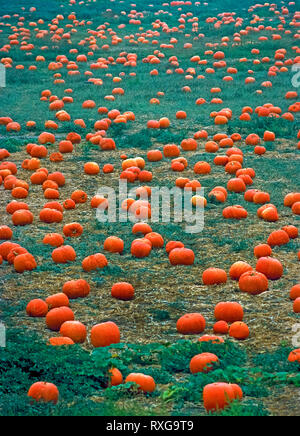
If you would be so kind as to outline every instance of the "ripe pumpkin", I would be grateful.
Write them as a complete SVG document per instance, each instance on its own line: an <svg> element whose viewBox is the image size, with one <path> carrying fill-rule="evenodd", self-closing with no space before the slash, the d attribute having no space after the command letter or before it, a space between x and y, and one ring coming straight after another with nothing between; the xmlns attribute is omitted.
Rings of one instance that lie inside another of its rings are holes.
<svg viewBox="0 0 300 436"><path fill-rule="evenodd" d="M293 309L294 313L300 313L300 299L299 297L295 299L293 305Z"/></svg>
<svg viewBox="0 0 300 436"><path fill-rule="evenodd" d="M31 398L37 402L52 403L57 404L57 403L59 399L59 392L57 388L54 384L50 383L42 382L38 382L34 384L30 387L30 388L27 395Z"/></svg>
<svg viewBox="0 0 300 436"><path fill-rule="evenodd" d="M24 226L32 224L34 219L33 215L29 210L25 210L21 209L16 211L12 214L12 221L15 226Z"/></svg>
<svg viewBox="0 0 300 436"><path fill-rule="evenodd" d="M82 235L83 231L83 227L78 223L74 222L72 223L64 225L63 232L66 237L70 237L74 238L79 237Z"/></svg>
<svg viewBox="0 0 300 436"><path fill-rule="evenodd" d="M267 244L260 244L254 248L254 254L256 258L264 257L268 257L272 255L272 251L271 247Z"/></svg>
<svg viewBox="0 0 300 436"><path fill-rule="evenodd" d="M63 293L57 293L46 298L46 300L45 300L50 310L51 309L62 307L69 307L69 298Z"/></svg>
<svg viewBox="0 0 300 436"><path fill-rule="evenodd" d="M96 254L86 257L82 262L82 267L84 271L89 272L97 269L101 269L107 266L108 264L107 258L102 254L100 253L96 253Z"/></svg>
<svg viewBox="0 0 300 436"><path fill-rule="evenodd" d="M40 220L45 223L51 224L52 223L60 223L63 219L63 213L58 210L47 207L48 208L43 208L40 213Z"/></svg>
<svg viewBox="0 0 300 436"><path fill-rule="evenodd" d="M267 277L263 274L256 271L250 271L245 273L240 277L239 282L239 287L242 292L246 292L252 295L258 295L268 290L269 283Z"/></svg>
<svg viewBox="0 0 300 436"><path fill-rule="evenodd" d="M75 261L76 257L76 253L72 246L64 245L52 251L52 258L55 263L64 264Z"/></svg>
<svg viewBox="0 0 300 436"><path fill-rule="evenodd" d="M109 370L109 378L110 378L109 382L109 386L118 386L122 384L123 382L123 376L121 372L116 368L113 368Z"/></svg>
<svg viewBox="0 0 300 436"><path fill-rule="evenodd" d="M239 303L235 302L221 302L216 305L214 313L216 319L219 320L225 321L229 323L232 323L238 321L242 321L244 317L244 312L242 307Z"/></svg>
<svg viewBox="0 0 300 436"><path fill-rule="evenodd" d="M227 274L224 270L216 268L209 268L203 272L202 278L204 286L205 285L217 285L227 283Z"/></svg>
<svg viewBox="0 0 300 436"><path fill-rule="evenodd" d="M280 261L271 257L260 257L258 261L256 266L256 270L261 273L265 275L269 280L278 280L282 277L283 273L283 267Z"/></svg>
<svg viewBox="0 0 300 436"><path fill-rule="evenodd" d="M9 226L4 225L2 226L0 226L0 240L11 240L13 235L13 233Z"/></svg>
<svg viewBox="0 0 300 436"><path fill-rule="evenodd" d="M248 327L245 323L237 321L238 322L234 322L230 327L229 331L229 335L235 339L240 340L244 340L248 338L250 334L249 328Z"/></svg>
<svg viewBox="0 0 300 436"><path fill-rule="evenodd" d="M91 341L92 345L96 348L109 346L113 344L116 344L120 342L120 331L117 325L113 322L106 322L94 326L91 331Z"/></svg>
<svg viewBox="0 0 300 436"><path fill-rule="evenodd" d="M124 249L124 241L118 237L112 236L106 239L104 243L104 250L113 253L122 253Z"/></svg>
<svg viewBox="0 0 300 436"><path fill-rule="evenodd" d="M48 311L48 304L44 301L40 299L34 299L29 302L26 308L26 313L27 311L28 316L33 317L44 317L47 315Z"/></svg>
<svg viewBox="0 0 300 436"><path fill-rule="evenodd" d="M213 370L215 366L215 364L219 362L219 360L217 356L211 353L203 353L193 357L190 362L190 370L192 374L201 373L207 373Z"/></svg>
<svg viewBox="0 0 300 436"><path fill-rule="evenodd" d="M294 239L298 238L299 234L297 227L296 227L292 225L289 225L282 228L282 230L286 232L288 235L290 239ZM0 229L0 235L1 233L1 227Z"/></svg>
<svg viewBox="0 0 300 436"><path fill-rule="evenodd" d="M156 385L154 380L151 376L145 375L141 373L130 373L125 380L125 383L130 383L128 382L134 383L138 386L139 390L143 391L145 393L151 393L155 391Z"/></svg>
<svg viewBox="0 0 300 436"><path fill-rule="evenodd" d="M143 258L148 257L151 252L152 248L152 245L150 241L148 240L143 239L139 239L132 242L131 249L131 255L137 258Z"/></svg>
<svg viewBox="0 0 300 436"><path fill-rule="evenodd" d="M214 325L213 329L215 334L228 334L229 330L229 326L227 322L225 321L217 321Z"/></svg>
<svg viewBox="0 0 300 436"><path fill-rule="evenodd" d="M74 280L66 282L63 286L62 292L69 298L71 299L84 298L88 296L90 292L90 286L84 279L80 279L78 280Z"/></svg>
<svg viewBox="0 0 300 436"><path fill-rule="evenodd" d="M67 337L53 337L49 339L49 345L54 346L68 346L73 345L75 344L73 340Z"/></svg>
<svg viewBox="0 0 300 436"><path fill-rule="evenodd" d="M298 285L295 285L291 288L290 293L290 299L293 300L297 300L295 299L300 298L300 284L296 284Z"/></svg>
<svg viewBox="0 0 300 436"><path fill-rule="evenodd" d="M233 401L237 399L241 400L243 396L243 392L239 386L235 384L219 383L214 383L205 386L203 392L203 397L204 405L205 409L209 412L214 412L226 408Z"/></svg>
<svg viewBox="0 0 300 436"><path fill-rule="evenodd" d="M229 273L232 280L239 280L242 275L247 272L252 271L253 271L253 269L249 264L245 262L240 261L235 263L231 266Z"/></svg>
<svg viewBox="0 0 300 436"><path fill-rule="evenodd" d="M26 254L21 254L15 257L14 262L14 267L17 273L22 273L26 271L31 271L37 268L36 260L35 260L34 256L29 253L24 253Z"/></svg>
<svg viewBox="0 0 300 436"><path fill-rule="evenodd" d="M111 294L114 298L126 301L129 300L133 299L135 290L134 291L134 287L130 284L125 282L121 282L114 284L112 287Z"/></svg>
<svg viewBox="0 0 300 436"><path fill-rule="evenodd" d="M288 360L290 362L300 362L300 349L295 349L297 350L293 350L289 355Z"/></svg>
<svg viewBox="0 0 300 436"><path fill-rule="evenodd" d="M171 265L175 266L180 265L184 265L186 266L193 265L195 261L195 255L193 251L189 249L185 248L175 248L169 252L169 258Z"/></svg>
<svg viewBox="0 0 300 436"><path fill-rule="evenodd" d="M65 321L60 328L60 332L61 336L66 337L68 337L73 340L74 343L79 343L81 344L85 342L87 335L87 330L85 326L81 322L77 321Z"/></svg>
<svg viewBox="0 0 300 436"><path fill-rule="evenodd" d="M269 236L267 242L271 247L286 245L290 240L289 235L283 230L279 230L272 232Z"/></svg>
<svg viewBox="0 0 300 436"><path fill-rule="evenodd" d="M71 198L76 204L81 204L86 203L87 199L87 195L84 191L80 190L77 190L72 193Z"/></svg>
<svg viewBox="0 0 300 436"><path fill-rule="evenodd" d="M60 234L56 233L46 234L43 240L43 244L47 244L52 246L55 247L59 247L63 245L64 243L64 239Z"/></svg>
<svg viewBox="0 0 300 436"><path fill-rule="evenodd" d="M68 307L58 307L60 308L55 308L50 310L47 315L46 318L46 324L49 329L53 331L59 331L63 323L67 321L74 321L75 317L73 311Z"/></svg>
<svg viewBox="0 0 300 436"><path fill-rule="evenodd" d="M199 313L190 313L192 314L187 314L181 317L177 322L177 331L182 334L185 335L190 335L202 333L205 329L206 325L206 322L203 316Z"/></svg>

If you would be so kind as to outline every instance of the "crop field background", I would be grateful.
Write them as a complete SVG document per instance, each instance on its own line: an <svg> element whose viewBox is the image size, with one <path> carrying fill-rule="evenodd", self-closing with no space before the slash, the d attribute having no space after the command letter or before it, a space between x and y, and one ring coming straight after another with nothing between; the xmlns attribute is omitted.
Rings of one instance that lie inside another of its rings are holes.
<svg viewBox="0 0 300 436"><path fill-rule="evenodd" d="M294 86L294 64L299 64L299 6L292 2L278 2L277 7L255 7L252 1L176 2L114 1L12 0L8 3L0 0L0 60L6 71L6 87L0 89L0 148L9 151L9 157L0 161L0 172L4 162L12 162L18 167L17 178L29 184L28 198L16 200L27 203L34 217L32 225L15 226L5 208L14 198L0 175L0 226L9 226L13 232L12 240L34 256L37 267L20 275L5 259L0 266L0 320L6 328L6 348L0 348L0 415L132 415L207 415L203 402L203 388L217 382L238 384L243 391L243 398L212 414L240 416L298 415L300 411L300 358L291 363L287 358L295 348L294 340L300 320L290 298L290 289L299 283L299 238L290 239L287 244L272 247L272 256L282 263L284 270L281 280L269 281L269 290L258 295L240 291L238 282L228 278L226 283L209 286L203 283L202 273L209 268L220 268L228 272L235 262L243 261L255 268L254 246L267 243L270 233L288 225L299 228L299 214L283 204L288 193L299 193L299 89ZM200 181L208 202L204 211L205 225L201 234L185 233L185 223L150 223L152 230L163 237L165 243L179 240L196 255L193 265L171 265L165 248L153 249L148 257L139 259L131 254L132 242L139 237L132 232L133 222L100 223L90 202L102 186L118 189L124 155L130 158L143 157L146 171L152 171L152 182L128 184L130 188L146 185L173 188L179 176ZM278 210L278 220L270 222L256 216L260 205L245 200L244 193L229 192L225 204L213 201L209 194L217 185L225 187L233 176L213 162L217 155L226 156L227 148L220 147L216 153L208 152L204 145L217 134L239 134L241 139L233 144L243 152L243 168L253 168L257 174L251 187L270 194L270 201ZM49 339L60 334L47 329L44 317L30 317L26 312L27 303L61 292L64 282L85 279L91 287L89 296L69 301L76 320L84 324L88 332L85 343L59 347L49 346ZM39 162L49 173L62 172L67 182L59 190L61 205L77 190L85 191L89 200L72 210L64 210L62 223L44 223L38 217L45 203L42 186L30 183L33 172L24 167L24 160L32 158L25 149L29 143L38 144L41 132L51 132L56 142L44 144L49 154ZM250 335L243 342L223 334L224 343L198 342L201 335L214 335L214 307L221 302L241 303ZM153 163L146 158L149 150L163 150L167 144L179 144L203 130L207 131L208 139L197 139L197 150L180 152L189 164L181 174L171 170L171 157ZM42 242L46 234L63 232L64 224L81 223L83 234L77 238L64 237L64 244L73 246L77 260L58 265L52 258L53 247ZM116 149L105 150L85 136L95 132L94 123L108 116L97 112L99 107L135 114L135 121L112 123L105 134L115 142ZM89 337L92 327L108 321L114 322L120 328L121 342L107 347L94 348ZM131 382L111 387L109 370L117 367L125 378L132 372L152 376L156 384L155 392L143 393ZM58 404L32 402L27 395L30 385L42 381L56 384L60 394ZM182 335L176 328L177 319L188 313L201 313L206 321L205 332L194 335ZM214 353L220 361L211 371L191 374L188 364L196 354ZM49 98L40 99L46 89L60 101L67 96L74 98L62 108L70 115L70 121L59 121L49 106ZM63 154L62 162L51 161L50 155L59 151L59 144L72 131L82 136L72 153ZM129 301L112 298L111 289L116 282L130 282L135 288L135 298ZM95 253L105 253L109 266L87 272L82 267L82 260ZM248 218L240 220L223 219L223 208L240 204L248 211ZM108 163L114 165L114 172L92 176L84 173L84 164L95 161L101 168ZM103 244L110 235L121 238L125 245L121 255L104 251ZM232 116L225 125L216 125L211 113L225 108L232 110ZM246 144L246 138L254 132L267 151L262 155L256 154L253 145ZM254 110L267 104L281 109L280 115L260 116ZM199 160L211 164L210 174L194 174L194 166ZM150 129L147 122L164 118L171 120L168 128ZM226 67L214 67L214 53L221 50L225 55ZM275 75L270 75L270 67L276 66L275 53L284 50L284 58ZM128 65L115 61L129 53L137 54L136 64ZM251 121L239 119L246 106L252 108ZM55 70L48 69L63 54L68 60ZM237 69L232 81L223 81L229 67ZM97 103L93 109L84 109L81 105L90 99ZM270 142L263 139L266 131L274 132L276 139ZM45 124L49 119L58 123L55 130L46 129ZM233 13L231 22L224 22L220 13ZM100 59L110 60L97 69L90 67ZM152 64L144 59L155 54L160 63ZM9 131L5 117L18 124ZM62 16L53 31L49 28L58 15ZM175 118L178 111L186 111L186 119ZM85 128L73 123L79 118L85 121ZM114 94L114 88L124 89L124 95ZM78 62L78 55L86 55L87 62ZM190 61L195 55L208 63ZM255 77L255 83L244 84L248 77ZM286 98L287 92L297 93L292 100ZM206 100L204 104L195 104L200 97ZM212 102L214 97L221 98L219 105ZM169 60L176 55L177 66ZM113 35L119 36L118 43L113 42ZM27 127L28 121L34 121L34 127ZM156 97L160 104L149 103ZM271 87L262 85L271 80ZM71 61L77 68L69 69ZM99 79L98 85L89 78ZM213 75L206 68L214 68ZM283 117L288 112L292 118Z"/></svg>

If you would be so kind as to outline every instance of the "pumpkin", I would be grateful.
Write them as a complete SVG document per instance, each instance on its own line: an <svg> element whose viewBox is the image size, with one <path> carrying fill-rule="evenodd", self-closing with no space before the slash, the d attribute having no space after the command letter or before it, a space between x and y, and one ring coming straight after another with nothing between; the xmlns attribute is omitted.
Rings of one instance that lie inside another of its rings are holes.
<svg viewBox="0 0 300 436"><path fill-rule="evenodd" d="M193 357L190 362L190 370L192 374L201 373L207 373L213 370L215 365L215 364L219 362L219 360L217 356L211 353L203 353Z"/></svg>
<svg viewBox="0 0 300 436"><path fill-rule="evenodd" d="M27 395L29 397L37 402L52 403L57 404L57 403L59 399L59 392L57 388L54 384L50 383L42 382L38 382L34 384L30 387L30 388Z"/></svg>
<svg viewBox="0 0 300 436"><path fill-rule="evenodd" d="M235 178L228 181L227 186L228 191L237 193L241 193L246 191L246 187L245 183L242 179L238 178Z"/></svg>
<svg viewBox="0 0 300 436"><path fill-rule="evenodd" d="M71 246L65 245L62 246L53 250L52 254L52 258L55 263L63 264L75 261L76 257L76 252Z"/></svg>
<svg viewBox="0 0 300 436"><path fill-rule="evenodd" d="M156 385L154 380L151 376L145 375L141 373L130 373L125 380L125 383L130 383L128 382L134 383L137 385L139 390L145 393L151 393L155 391Z"/></svg>
<svg viewBox="0 0 300 436"><path fill-rule="evenodd" d="M237 219L235 220L245 219L248 217L248 213L246 209L239 205L235 205L237 206L230 206L224 209L223 212L223 217L226 219Z"/></svg>
<svg viewBox="0 0 300 436"><path fill-rule="evenodd" d="M67 153L72 153L74 149L72 142L67 140L64 140L59 143L59 152L64 154Z"/></svg>
<svg viewBox="0 0 300 436"><path fill-rule="evenodd" d="M224 343L224 339L223 338L219 336L209 335L203 335L197 340L200 342L211 342L213 344L222 344Z"/></svg>
<svg viewBox="0 0 300 436"><path fill-rule="evenodd" d="M76 204L81 204L86 203L87 199L87 195L84 191L80 190L77 190L72 193L71 198Z"/></svg>
<svg viewBox="0 0 300 436"><path fill-rule="evenodd" d="M164 245L164 241L163 237L159 234L154 232L150 232L145 235L145 239L149 240L151 243L153 248L162 248Z"/></svg>
<svg viewBox="0 0 300 436"><path fill-rule="evenodd" d="M271 257L260 257L256 265L256 270L261 273L265 275L269 280L278 280L282 277L283 273L283 267L280 261Z"/></svg>
<svg viewBox="0 0 300 436"><path fill-rule="evenodd" d="M133 226L132 231L132 233L135 234L141 233L141 234L145 235L152 232L152 229L149 224L145 223L137 223Z"/></svg>
<svg viewBox="0 0 300 436"><path fill-rule="evenodd" d="M59 331L63 323L67 321L74 321L75 317L73 311L68 307L63 307L54 308L49 311L46 317L46 324L48 328L49 329L53 331Z"/></svg>
<svg viewBox="0 0 300 436"><path fill-rule="evenodd" d="M102 323L94 326L91 331L91 341L92 345L96 348L109 346L113 344L116 344L120 342L120 331L117 325L113 322L109 321L109 322Z"/></svg>
<svg viewBox="0 0 300 436"><path fill-rule="evenodd" d="M49 308L50 309L62 307L69 307L69 298L63 293L57 293L46 298L46 300L45 300Z"/></svg>
<svg viewBox="0 0 300 436"><path fill-rule="evenodd" d="M288 360L290 362L300 362L300 349L295 349L297 350L293 350L289 355Z"/></svg>
<svg viewBox="0 0 300 436"><path fill-rule="evenodd" d="M20 247L18 244L10 242L11 241L6 241L0 245L0 254L3 259L7 261L8 260L8 256L10 252L14 249L16 249Z"/></svg>
<svg viewBox="0 0 300 436"><path fill-rule="evenodd" d="M290 299L293 300L297 300L295 299L300 298L300 284L296 284L298 285L295 285L291 288L290 293Z"/></svg>
<svg viewBox="0 0 300 436"><path fill-rule="evenodd" d="M68 199L64 201L63 206L65 210L72 210L76 208L76 204L72 199Z"/></svg>
<svg viewBox="0 0 300 436"><path fill-rule="evenodd" d="M85 258L82 262L82 266L83 270L87 272L92 271L97 269L101 269L107 266L108 264L107 258L102 254L100 253L96 253L98 254L91 255Z"/></svg>
<svg viewBox="0 0 300 436"><path fill-rule="evenodd" d="M267 242L271 247L286 245L290 240L289 235L283 230L279 230L272 232L269 236Z"/></svg>
<svg viewBox="0 0 300 436"><path fill-rule="evenodd" d="M179 157L180 153L180 151L179 147L174 144L169 144L165 146L164 145L163 152L164 156L168 158L174 158Z"/></svg>
<svg viewBox="0 0 300 436"><path fill-rule="evenodd" d="M49 339L49 345L54 346L68 346L73 345L75 344L73 340L67 337L53 337Z"/></svg>
<svg viewBox="0 0 300 436"><path fill-rule="evenodd" d="M253 271L253 269L249 264L245 262L240 261L235 263L231 266L229 273L232 280L239 280L242 275L247 272L252 271Z"/></svg>
<svg viewBox="0 0 300 436"><path fill-rule="evenodd" d="M140 239L133 241L131 247L131 255L137 258L143 258L148 257L151 252L152 248L152 245L150 241L148 240L143 239Z"/></svg>
<svg viewBox="0 0 300 436"><path fill-rule="evenodd" d="M214 325L213 329L215 334L228 334L229 330L229 326L227 322L225 321L217 321Z"/></svg>
<svg viewBox="0 0 300 436"><path fill-rule="evenodd" d="M60 172L55 172L48 175L48 180L55 182L59 187L63 187L65 184L65 179L64 175Z"/></svg>
<svg viewBox="0 0 300 436"><path fill-rule="evenodd" d="M163 159L163 155L161 151L159 150L149 150L147 154L147 158L149 161L150 162L157 162L162 160Z"/></svg>
<svg viewBox="0 0 300 436"><path fill-rule="evenodd" d="M87 335L87 330L86 328L81 322L77 321L66 321L61 325L60 329L60 333L62 337L68 337L73 340L74 343L79 343L81 344L85 342Z"/></svg>
<svg viewBox="0 0 300 436"><path fill-rule="evenodd" d="M0 240L11 240L13 235L13 233L9 226L4 225L2 226L0 226Z"/></svg>
<svg viewBox="0 0 300 436"><path fill-rule="evenodd" d="M176 248L184 248L184 244L182 242L178 241L171 241L166 244L166 251L168 255L172 250L174 250Z"/></svg>
<svg viewBox="0 0 300 436"><path fill-rule="evenodd" d="M29 302L26 308L26 313L27 311L28 316L33 317L44 317L47 315L48 311L48 304L44 301L40 299L34 299Z"/></svg>
<svg viewBox="0 0 300 436"><path fill-rule="evenodd" d="M196 151L198 146L197 141L195 139L191 138L187 139L186 139L181 142L181 146L182 150L187 151Z"/></svg>
<svg viewBox="0 0 300 436"><path fill-rule="evenodd" d="M41 210L40 215L39 217L42 222L50 224L53 223L60 223L63 219L63 214L59 210L53 209L48 207Z"/></svg>
<svg viewBox="0 0 300 436"><path fill-rule="evenodd" d="M124 282L120 282L113 285L111 290L111 294L114 298L126 301L129 300L133 299L135 290L131 284Z"/></svg>
<svg viewBox="0 0 300 436"><path fill-rule="evenodd" d="M29 210L29 206L26 203L22 202L18 202L14 200L8 204L6 208L7 214L8 212L11 216L12 215L18 210Z"/></svg>
<svg viewBox="0 0 300 436"><path fill-rule="evenodd" d="M205 386L203 390L203 397L204 405L205 409L209 412L213 412L224 409L232 402L237 399L241 400L243 396L243 392L239 386L235 384L219 383L214 383Z"/></svg>
<svg viewBox="0 0 300 436"><path fill-rule="evenodd" d="M263 274L256 271L248 271L250 272L246 272L240 277L239 282L239 287L242 292L244 292L248 293L252 295L258 295L268 290L269 283L267 277Z"/></svg>
<svg viewBox="0 0 300 436"><path fill-rule="evenodd" d="M63 232L66 237L70 237L74 238L79 237L81 236L83 232L83 228L81 225L81 224L75 222L65 225L63 228Z"/></svg>
<svg viewBox="0 0 300 436"><path fill-rule="evenodd" d="M78 280L74 280L66 282L63 286L62 292L69 298L71 299L84 298L88 296L90 292L90 285L84 279L80 279Z"/></svg>
<svg viewBox="0 0 300 436"><path fill-rule="evenodd" d="M298 215L300 215L300 201L295 202L292 206L292 210L293 214Z"/></svg>
<svg viewBox="0 0 300 436"><path fill-rule="evenodd" d="M186 266L193 265L195 261L195 255L193 251L189 249L185 248L175 248L169 252L169 258L171 265L175 266L180 265L184 265Z"/></svg>
<svg viewBox="0 0 300 436"><path fill-rule="evenodd" d="M99 174L100 170L99 165L95 162L89 162L84 165L84 172L89 175L95 175Z"/></svg>
<svg viewBox="0 0 300 436"><path fill-rule="evenodd" d="M223 284L227 282L227 274L224 270L216 268L209 268L203 272L202 278L204 286L205 285L216 285Z"/></svg>
<svg viewBox="0 0 300 436"><path fill-rule="evenodd" d="M192 314L187 314L181 317L177 322L177 331L182 334L185 335L189 335L202 333L205 329L206 325L206 322L203 316L199 313L190 313Z"/></svg>
<svg viewBox="0 0 300 436"><path fill-rule="evenodd" d="M14 248L8 253L7 258L8 263L12 265L13 264L16 257L22 254L26 254L29 252L26 249L20 246Z"/></svg>
<svg viewBox="0 0 300 436"><path fill-rule="evenodd" d="M294 313L300 313L300 299L299 297L295 299L293 305L293 309Z"/></svg>
<svg viewBox="0 0 300 436"><path fill-rule="evenodd" d="M28 195L28 191L25 189L21 187L15 187L11 192L12 196L15 198L19 199L23 199L27 197Z"/></svg>
<svg viewBox="0 0 300 436"><path fill-rule="evenodd" d="M260 244L254 248L254 254L256 258L264 257L268 257L272 255L272 251L271 247L267 244Z"/></svg>
<svg viewBox="0 0 300 436"><path fill-rule="evenodd" d="M225 321L229 323L232 323L238 321L242 321L244 317L244 312L242 307L239 303L235 302L221 302L216 305L214 313L216 319L219 320Z"/></svg>
<svg viewBox="0 0 300 436"><path fill-rule="evenodd" d="M230 327L229 331L229 335L235 339L240 340L244 340L248 338L250 334L249 328L248 327L245 323L238 321L236 322L234 322Z"/></svg>
<svg viewBox="0 0 300 436"><path fill-rule="evenodd" d="M26 271L31 271L38 267L37 266L34 256L33 256L29 253L24 253L26 254L21 254L15 257L14 262L14 267L17 273L22 273Z"/></svg>
<svg viewBox="0 0 300 436"><path fill-rule="evenodd" d="M46 234L43 240L43 244L46 244L55 247L59 247L63 245L64 243L64 239L60 234L56 233Z"/></svg>
<svg viewBox="0 0 300 436"><path fill-rule="evenodd" d="M104 250L113 253L117 253L121 254L123 252L124 248L124 241L118 237L112 236L106 239L104 243Z"/></svg>
<svg viewBox="0 0 300 436"><path fill-rule="evenodd" d="M29 210L19 209L21 210L16 210L12 215L12 221L15 226L24 226L32 224L34 219L33 215Z"/></svg>
<svg viewBox="0 0 300 436"><path fill-rule="evenodd" d="M123 382L123 376L121 372L117 368L113 368L109 370L109 386L118 386L122 384Z"/></svg>
<svg viewBox="0 0 300 436"><path fill-rule="evenodd" d="M290 239L294 239L298 238L299 234L297 227L296 227L292 225L289 225L282 228L282 230L286 232L288 235ZM1 226L0 228L0 235L1 233Z"/></svg>

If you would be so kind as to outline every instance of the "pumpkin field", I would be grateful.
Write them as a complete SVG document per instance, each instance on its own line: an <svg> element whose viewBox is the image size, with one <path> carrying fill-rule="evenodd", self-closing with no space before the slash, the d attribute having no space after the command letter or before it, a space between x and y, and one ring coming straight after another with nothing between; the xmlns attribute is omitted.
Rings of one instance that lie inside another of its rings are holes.
<svg viewBox="0 0 300 436"><path fill-rule="evenodd" d="M0 416L298 416L300 412L300 181L300 12L298 1L255 4L253 0L177 1L147 0L52 0L0 0Z"/></svg>

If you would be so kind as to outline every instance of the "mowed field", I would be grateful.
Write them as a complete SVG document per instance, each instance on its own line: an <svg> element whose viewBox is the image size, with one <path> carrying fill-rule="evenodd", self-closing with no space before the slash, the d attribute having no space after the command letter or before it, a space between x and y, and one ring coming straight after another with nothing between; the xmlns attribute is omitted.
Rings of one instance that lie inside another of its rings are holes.
<svg viewBox="0 0 300 436"><path fill-rule="evenodd" d="M299 69L299 11L293 1L261 6L247 0L238 5L234 1L180 2L73 1L48 0L47 5L33 0L11 1L9 5L0 0L0 73L7 86L0 88L0 316L6 331L6 347L0 348L0 415L8 415L251 415L299 415L300 389L300 341L299 334L300 292L298 227L300 210L299 163ZM141 202L138 195L128 195L129 216L152 227L134 227L134 222L98 222L96 205L112 206L99 192L108 186L118 194L120 179L128 181L128 189L150 191L155 188L203 187L203 193L193 192L194 210L203 208L204 230L194 234L186 232L186 223L176 223L172 212L170 222L151 222L151 197ZM47 386L28 396L29 387L42 381L56 386ZM112 295L112 286L123 281L127 290ZM229 392L234 384L241 389L238 394ZM221 389L224 401L220 402L216 389ZM55 303L46 299L59 293ZM201 355L193 367L190 360ZM65 247L73 252L68 260ZM218 303L230 303L221 310Z"/></svg>

